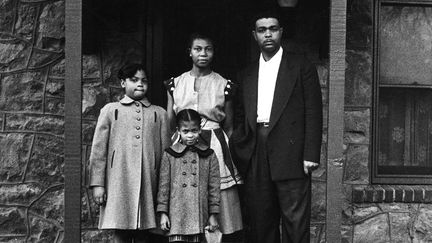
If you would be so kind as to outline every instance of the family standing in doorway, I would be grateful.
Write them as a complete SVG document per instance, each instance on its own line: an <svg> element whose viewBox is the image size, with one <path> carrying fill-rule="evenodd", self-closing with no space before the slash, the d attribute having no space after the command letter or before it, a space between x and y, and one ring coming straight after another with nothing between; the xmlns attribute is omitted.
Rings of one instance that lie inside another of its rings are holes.
<svg viewBox="0 0 432 243"><path fill-rule="evenodd" d="M252 33L260 50L259 60L240 72L233 83L212 70L211 65L215 52L215 42L206 35L194 34L190 38L188 53L192 61L192 69L165 82L168 97L166 110L150 103L146 97L148 82L144 67L138 64L126 65L120 71L118 75L126 96L118 102L107 104L101 111L96 127L90 161L90 183L95 201L100 207L99 229L114 229L114 242L203 242L211 239L205 236L216 236L218 242L274 243L279 242L309 242L309 231L311 200L311 171L319 166L322 128L322 114L321 91L315 67L306 60L303 55L290 52L281 46L282 28L279 16L274 11L255 16Z"/></svg>

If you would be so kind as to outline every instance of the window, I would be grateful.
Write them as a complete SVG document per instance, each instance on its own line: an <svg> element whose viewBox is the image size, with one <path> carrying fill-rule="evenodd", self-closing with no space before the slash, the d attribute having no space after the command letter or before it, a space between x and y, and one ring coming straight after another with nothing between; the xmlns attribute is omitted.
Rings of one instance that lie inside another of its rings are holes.
<svg viewBox="0 0 432 243"><path fill-rule="evenodd" d="M372 183L399 184L432 184L432 4L420 1L413 3L382 0L376 2L375 15L374 61L375 65L374 88L374 131L372 167Z"/></svg>

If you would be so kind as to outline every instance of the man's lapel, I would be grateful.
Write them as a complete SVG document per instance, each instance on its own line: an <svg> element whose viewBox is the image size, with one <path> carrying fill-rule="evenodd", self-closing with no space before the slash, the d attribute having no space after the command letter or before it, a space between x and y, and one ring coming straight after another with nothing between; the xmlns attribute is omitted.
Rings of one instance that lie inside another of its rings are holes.
<svg viewBox="0 0 432 243"><path fill-rule="evenodd" d="M247 73L246 80L245 78L246 83L243 83L243 91L244 91L243 95L247 97L245 100L249 102L245 105L245 110L246 118L250 127L254 130L256 129L257 109L258 87L258 78L259 62L257 62L253 64L253 65Z"/></svg>
<svg viewBox="0 0 432 243"><path fill-rule="evenodd" d="M296 81L295 71L293 67L293 60L291 60L285 50L280 64L277 78L276 83L273 100L271 113L270 116L270 123L269 129L271 130L277 122L291 95Z"/></svg>

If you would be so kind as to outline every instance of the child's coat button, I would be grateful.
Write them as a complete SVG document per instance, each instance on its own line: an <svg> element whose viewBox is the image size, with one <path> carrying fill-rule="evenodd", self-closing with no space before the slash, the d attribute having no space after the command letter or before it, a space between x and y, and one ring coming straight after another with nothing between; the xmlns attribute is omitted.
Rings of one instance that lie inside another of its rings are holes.
<svg viewBox="0 0 432 243"><path fill-rule="evenodd" d="M196 175L196 172L192 172L192 175Z"/></svg>
<svg viewBox="0 0 432 243"><path fill-rule="evenodd" d="M140 135L138 135L134 136L138 139L140 138Z"/></svg>
<svg viewBox="0 0 432 243"><path fill-rule="evenodd" d="M140 110L137 109L136 112L139 113L140 113Z"/></svg>
<svg viewBox="0 0 432 243"><path fill-rule="evenodd" d="M181 185L184 187L187 187L187 185L185 184Z"/></svg>
<svg viewBox="0 0 432 243"><path fill-rule="evenodd" d="M137 117L137 121L140 121L142 119L139 117Z"/></svg>
<svg viewBox="0 0 432 243"><path fill-rule="evenodd" d="M197 187L197 184L195 183L191 186L196 187Z"/></svg>
<svg viewBox="0 0 432 243"><path fill-rule="evenodd" d="M134 104L137 106L139 106L139 104L137 103Z"/></svg>
<svg viewBox="0 0 432 243"><path fill-rule="evenodd" d="M188 162L185 160L182 162L185 164Z"/></svg>
<svg viewBox="0 0 432 243"><path fill-rule="evenodd" d="M196 160L194 160L190 161L194 164L196 163Z"/></svg>
<svg viewBox="0 0 432 243"><path fill-rule="evenodd" d="M186 175L186 172L182 172L182 175Z"/></svg>
<svg viewBox="0 0 432 243"><path fill-rule="evenodd" d="M137 125L136 130L140 130L140 127L138 126Z"/></svg>

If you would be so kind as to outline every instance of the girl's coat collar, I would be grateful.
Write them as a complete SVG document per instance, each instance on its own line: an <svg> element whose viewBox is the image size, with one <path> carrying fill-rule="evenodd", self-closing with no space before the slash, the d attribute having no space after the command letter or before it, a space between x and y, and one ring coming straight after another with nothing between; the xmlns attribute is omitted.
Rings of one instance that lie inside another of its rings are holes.
<svg viewBox="0 0 432 243"><path fill-rule="evenodd" d="M199 157L201 157L205 158L209 156L213 153L213 150L208 147L208 146L201 143L198 143L192 146L187 146L179 142L178 142L166 149L165 151L171 155L176 158L182 157L186 152L190 150L190 151L198 153Z"/></svg>
<svg viewBox="0 0 432 243"><path fill-rule="evenodd" d="M122 104L127 105L131 104L135 102L136 101L126 95L120 100L121 105ZM147 107L151 106L151 103L147 100L149 99L145 98L144 99L137 101L140 102L143 106Z"/></svg>

